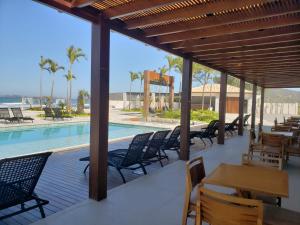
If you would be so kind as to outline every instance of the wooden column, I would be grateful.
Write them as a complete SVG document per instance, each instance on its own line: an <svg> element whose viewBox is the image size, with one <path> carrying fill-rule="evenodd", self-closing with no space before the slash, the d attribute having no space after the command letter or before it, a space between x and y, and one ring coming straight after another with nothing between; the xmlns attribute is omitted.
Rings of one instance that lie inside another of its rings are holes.
<svg viewBox="0 0 300 225"><path fill-rule="evenodd" d="M143 107L144 111L143 109L144 118L147 122L148 119L149 110L150 102L150 72L148 71L144 71L144 100Z"/></svg>
<svg viewBox="0 0 300 225"><path fill-rule="evenodd" d="M110 35L110 30L107 22L104 18L99 18L99 23L92 23L92 36L91 69L91 119L90 142L90 163L89 196L91 198L98 201L107 197L107 163L108 141L108 131L109 109L109 69Z"/></svg>
<svg viewBox="0 0 300 225"><path fill-rule="evenodd" d="M189 160L190 130L190 117L191 101L191 97L192 75L192 63L191 59L188 59L184 58L183 61L183 67L182 82L181 103L181 115L180 146L180 159L183 160Z"/></svg>
<svg viewBox="0 0 300 225"><path fill-rule="evenodd" d="M260 125L259 130L262 131L263 124L264 112L264 95L265 91L264 87L261 87L261 98L260 113Z"/></svg>
<svg viewBox="0 0 300 225"><path fill-rule="evenodd" d="M219 108L219 119L218 138L218 144L224 144L225 140L225 124L226 106L227 87L227 74L223 73L221 73L220 88Z"/></svg>
<svg viewBox="0 0 300 225"><path fill-rule="evenodd" d="M239 102L239 120L238 131L238 135L242 136L243 135L244 123L244 104L245 88L245 80L241 79L240 80L240 85Z"/></svg>
<svg viewBox="0 0 300 225"><path fill-rule="evenodd" d="M256 109L256 99L257 89L257 85L255 84L253 84L252 101L251 119L251 129L255 129L255 125Z"/></svg>

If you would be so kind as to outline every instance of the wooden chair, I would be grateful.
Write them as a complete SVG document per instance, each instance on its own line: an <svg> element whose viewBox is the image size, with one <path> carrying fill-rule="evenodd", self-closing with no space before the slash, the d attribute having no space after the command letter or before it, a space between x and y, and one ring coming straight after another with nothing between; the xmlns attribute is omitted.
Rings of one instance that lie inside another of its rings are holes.
<svg viewBox="0 0 300 225"><path fill-rule="evenodd" d="M192 212L196 213L196 202L197 194L194 192L198 191L196 187L201 183L201 181L205 176L205 170L204 166L203 159L202 157L198 157L186 163L186 183L185 200L182 219L182 225L186 225L187 223L187 217L192 216L191 214Z"/></svg>
<svg viewBox="0 0 300 225"><path fill-rule="evenodd" d="M258 149L260 149L264 146L260 146L262 145L258 142L256 142L256 136L255 131L254 129L250 129L249 134L249 146L248 153L253 155L253 152ZM260 134L259 137L261 136Z"/></svg>
<svg viewBox="0 0 300 225"><path fill-rule="evenodd" d="M273 127L272 126L271 131L278 131L287 132L291 132L291 128L292 130L291 126L287 125L278 125Z"/></svg>
<svg viewBox="0 0 300 225"><path fill-rule="evenodd" d="M284 154L285 146L287 143L287 141L284 135L277 134L267 133L262 132L261 135L259 145L258 144L259 147L254 149L253 151L256 152L260 152L260 154L269 156L274 157L278 157L283 159Z"/></svg>
<svg viewBox="0 0 300 225"><path fill-rule="evenodd" d="M198 193L196 213L196 225L202 225L203 222L213 225L241 225L245 224L250 225L263 225L263 204L260 200L246 199L243 198L220 193L207 189L203 187L200 187Z"/></svg>
<svg viewBox="0 0 300 225"><path fill-rule="evenodd" d="M242 157L242 163L243 165L252 166L256 166L268 168L282 170L282 158L275 157L271 157L263 155L243 154ZM276 197L268 196L258 193L251 192L245 191L240 190L240 195L244 197L256 199L263 201L264 203L281 207L281 199L280 197Z"/></svg>
<svg viewBox="0 0 300 225"><path fill-rule="evenodd" d="M282 170L282 159L277 157L270 157L262 155L243 154L242 157L242 163L243 165L254 166L258 166L270 168L274 168L280 170Z"/></svg>

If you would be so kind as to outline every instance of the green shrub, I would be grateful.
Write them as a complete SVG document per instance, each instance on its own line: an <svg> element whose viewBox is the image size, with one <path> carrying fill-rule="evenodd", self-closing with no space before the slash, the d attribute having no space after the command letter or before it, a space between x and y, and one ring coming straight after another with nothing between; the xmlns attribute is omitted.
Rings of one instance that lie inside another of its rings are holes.
<svg viewBox="0 0 300 225"><path fill-rule="evenodd" d="M208 110L192 110L191 113L191 120L195 121L208 122L209 122L218 118L218 113ZM180 110L172 110L174 111L169 110L171 111L165 111L157 115L162 118L175 119L180 119Z"/></svg>
<svg viewBox="0 0 300 225"><path fill-rule="evenodd" d="M128 109L123 109L120 111L127 112L141 112L143 111L139 108L131 108L130 110Z"/></svg>

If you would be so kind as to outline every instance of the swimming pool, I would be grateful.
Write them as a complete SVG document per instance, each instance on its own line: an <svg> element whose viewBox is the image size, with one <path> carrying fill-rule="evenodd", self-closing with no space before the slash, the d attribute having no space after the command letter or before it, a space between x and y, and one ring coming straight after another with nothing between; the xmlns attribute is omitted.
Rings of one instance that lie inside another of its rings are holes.
<svg viewBox="0 0 300 225"><path fill-rule="evenodd" d="M52 149L60 149L69 148L82 145L89 143L90 124L86 122L87 123L77 123L31 127L23 127L11 128L4 130L0 130L0 158L10 157L27 154L51 150ZM135 135L141 133L161 130L161 128L150 127L118 124L116 123L109 123L109 140Z"/></svg>

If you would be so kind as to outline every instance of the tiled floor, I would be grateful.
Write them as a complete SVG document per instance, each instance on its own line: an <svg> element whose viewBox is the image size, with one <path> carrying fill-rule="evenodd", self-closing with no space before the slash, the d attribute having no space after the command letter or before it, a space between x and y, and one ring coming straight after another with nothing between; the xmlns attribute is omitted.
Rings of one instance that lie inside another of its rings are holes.
<svg viewBox="0 0 300 225"><path fill-rule="evenodd" d="M105 225L180 225L185 187L184 188L185 174L184 169L185 163L182 161L176 161L168 166L126 184L110 190L106 200L99 202L91 200L87 200L37 222L35 225L64 225L68 224L77 225L94 225L98 224ZM215 145L203 151L191 150L191 158L200 155L204 156L205 166L208 175L220 162L240 164L241 156L247 149L248 141L248 136L241 137L237 136L226 141L225 145ZM286 169L289 174L289 191L290 197L287 199L283 199L282 207L294 210L300 212L300 194L299 190L300 184L300 158L291 158Z"/></svg>

